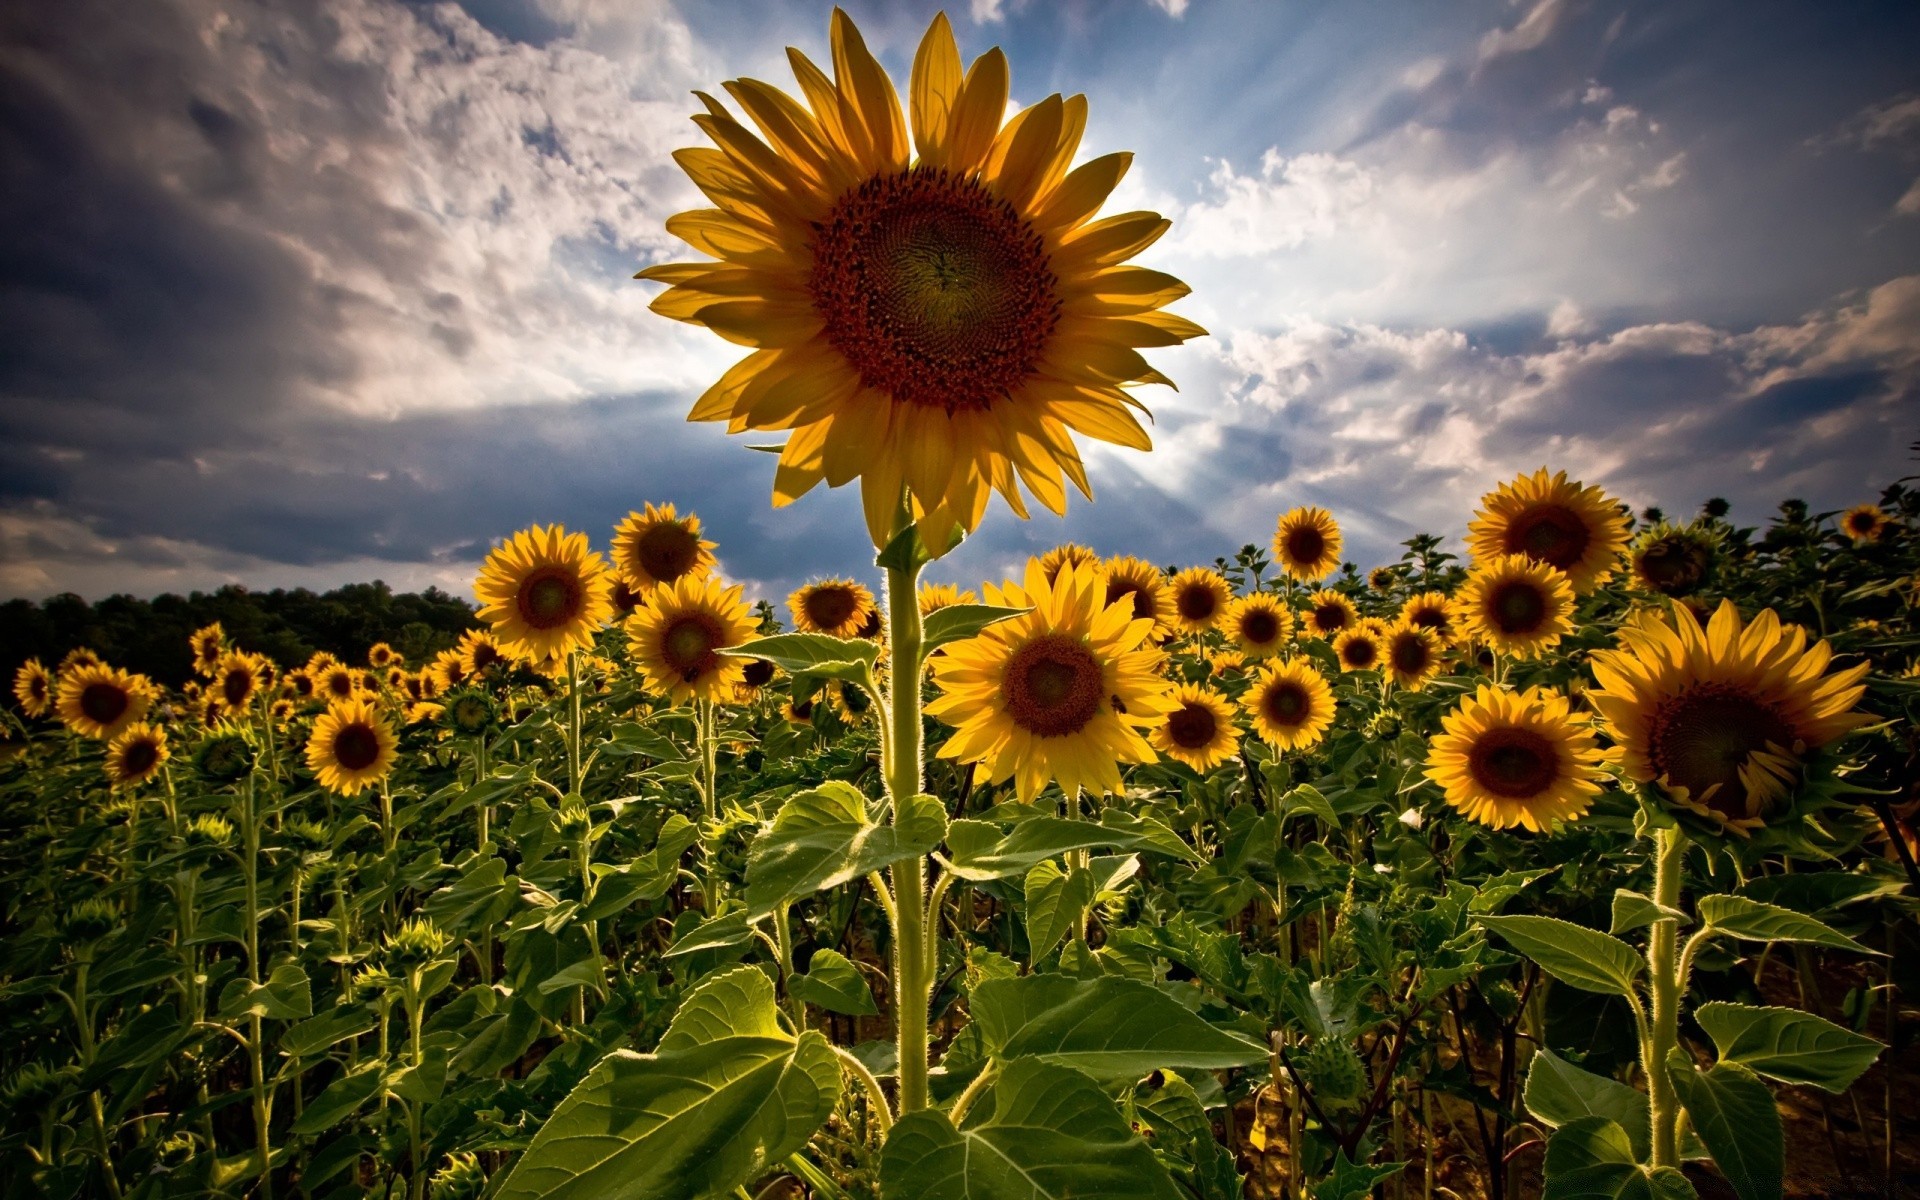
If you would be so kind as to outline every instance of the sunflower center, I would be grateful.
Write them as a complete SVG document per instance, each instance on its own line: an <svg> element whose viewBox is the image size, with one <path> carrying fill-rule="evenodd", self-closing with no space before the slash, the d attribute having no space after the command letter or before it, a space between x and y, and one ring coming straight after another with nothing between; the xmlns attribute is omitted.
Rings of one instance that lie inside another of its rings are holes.
<svg viewBox="0 0 1920 1200"><path fill-rule="evenodd" d="M1093 719L1105 694L1102 665L1081 640L1063 635L1046 635L1027 642L1012 655L1004 674L1005 707L1011 719L1023 729L1040 736L1062 736L1079 732Z"/></svg>
<svg viewBox="0 0 1920 1200"><path fill-rule="evenodd" d="M1559 757L1553 742L1532 729L1507 727L1488 730L1474 742L1468 757L1468 768L1477 784L1487 791L1506 799L1530 799L1545 793L1559 776Z"/></svg>
<svg viewBox="0 0 1920 1200"><path fill-rule="evenodd" d="M1252 645L1267 645L1277 640L1280 633L1280 621L1274 612L1264 609L1253 609L1245 614L1240 623L1240 631L1244 640Z"/></svg>
<svg viewBox="0 0 1920 1200"><path fill-rule="evenodd" d="M141 739L132 742L125 747L121 762L121 774L128 779L140 777L155 767L159 760L158 747L152 741Z"/></svg>
<svg viewBox="0 0 1920 1200"><path fill-rule="evenodd" d="M1348 642L1342 652L1342 659L1348 667L1355 669L1366 669L1371 667L1378 661L1378 647L1370 638L1360 637Z"/></svg>
<svg viewBox="0 0 1920 1200"><path fill-rule="evenodd" d="M773 680L775 673L775 664L763 659L751 659L744 667L744 682L749 686L757 688L766 686Z"/></svg>
<svg viewBox="0 0 1920 1200"><path fill-rule="evenodd" d="M109 682L96 682L85 687L79 698L79 710L91 720L102 725L111 725L121 717L130 706L131 698L125 689Z"/></svg>
<svg viewBox="0 0 1920 1200"><path fill-rule="evenodd" d="M370 768L378 761L380 749L378 737L372 728L362 723L352 723L342 727L335 736L333 745L334 757L342 769L349 771L361 771Z"/></svg>
<svg viewBox="0 0 1920 1200"><path fill-rule="evenodd" d="M252 676L246 670L238 668L227 672L223 678L223 692L226 702L232 706L239 706L248 699L252 690Z"/></svg>
<svg viewBox="0 0 1920 1200"><path fill-rule="evenodd" d="M660 638L660 653L669 669L689 684L697 681L717 665L718 656L715 652L722 632L714 621L704 613L691 613L679 617L666 627Z"/></svg>
<svg viewBox="0 0 1920 1200"><path fill-rule="evenodd" d="M803 600L803 607L810 622L820 629L837 629L850 620L858 609L858 599L849 587L821 585L809 590Z"/></svg>
<svg viewBox="0 0 1920 1200"><path fill-rule="evenodd" d="M1407 615L1409 623L1420 628L1436 631L1441 631L1446 628L1447 620L1444 610L1437 607L1415 609Z"/></svg>
<svg viewBox="0 0 1920 1200"><path fill-rule="evenodd" d="M1790 749L1797 739L1791 727L1770 706L1735 686L1701 683L1666 701L1654 714L1650 724L1649 755L1658 777L1666 778L1673 786L1686 788L1691 798L1735 818L1748 816L1748 794L1739 773L1755 753L1765 751L1769 743Z"/></svg>
<svg viewBox="0 0 1920 1200"><path fill-rule="evenodd" d="M1312 699L1306 688L1294 680L1283 680L1267 688L1260 698L1261 711L1270 724L1280 727L1289 727L1303 724L1312 713Z"/></svg>
<svg viewBox="0 0 1920 1200"><path fill-rule="evenodd" d="M1212 618L1218 610L1218 599L1212 588L1202 585L1194 585L1183 589L1176 595L1176 605L1181 618L1190 621L1204 621Z"/></svg>
<svg viewBox="0 0 1920 1200"><path fill-rule="evenodd" d="M1668 595L1680 595L1699 583L1705 575L1708 564L1707 553L1701 548L1678 539L1663 539L1648 546L1642 554L1639 565L1641 574L1654 589Z"/></svg>
<svg viewBox="0 0 1920 1200"><path fill-rule="evenodd" d="M1344 629L1347 623L1345 610L1341 606L1334 604L1325 604L1316 607L1313 612L1313 619L1317 629L1324 632L1332 632Z"/></svg>
<svg viewBox="0 0 1920 1200"><path fill-rule="evenodd" d="M517 594L517 606L522 620L535 630L548 630L565 624L579 615L583 597L579 581L570 573L558 567L546 566L532 573L522 581Z"/></svg>
<svg viewBox="0 0 1920 1200"><path fill-rule="evenodd" d="M296 694L303 697L307 697L313 695L314 685L312 678L304 674L291 676L293 688Z"/></svg>
<svg viewBox="0 0 1920 1200"><path fill-rule="evenodd" d="M1511 635L1533 633L1543 624L1547 614L1547 600L1537 586L1527 580L1511 580L1496 587L1489 598L1488 609L1491 617L1502 633Z"/></svg>
<svg viewBox="0 0 1920 1200"><path fill-rule="evenodd" d="M697 563L700 549L698 536L678 521L655 525L639 539L634 552L638 564L650 579L663 583L672 582L690 571Z"/></svg>
<svg viewBox="0 0 1920 1200"><path fill-rule="evenodd" d="M1391 663L1395 671L1403 675L1416 676L1424 673L1431 665L1432 657L1424 641L1416 636L1396 638L1390 649Z"/></svg>
<svg viewBox="0 0 1920 1200"><path fill-rule="evenodd" d="M1219 725L1216 715L1209 706L1189 701L1167 718L1167 729L1170 740L1183 750L1196 751L1207 747L1216 735Z"/></svg>
<svg viewBox="0 0 1920 1200"><path fill-rule="evenodd" d="M1292 529L1283 540L1287 558L1293 565L1309 566L1319 562L1326 550L1326 539L1319 529L1309 526Z"/></svg>
<svg viewBox="0 0 1920 1200"><path fill-rule="evenodd" d="M936 168L917 167L898 174L875 177L846 194L815 228L814 257L807 287L829 340L868 385L899 402L946 410L981 409L1016 390L1035 369L1060 317L1057 283L1042 239L1012 206L977 181Z"/></svg>
<svg viewBox="0 0 1920 1200"><path fill-rule="evenodd" d="M327 679L327 690L335 697L344 699L351 697L354 691L354 680L350 673L343 670L330 673Z"/></svg>
<svg viewBox="0 0 1920 1200"><path fill-rule="evenodd" d="M1591 541L1591 530L1579 514L1561 505L1540 505L1528 509L1509 524L1506 535L1506 550L1565 570L1580 560Z"/></svg>

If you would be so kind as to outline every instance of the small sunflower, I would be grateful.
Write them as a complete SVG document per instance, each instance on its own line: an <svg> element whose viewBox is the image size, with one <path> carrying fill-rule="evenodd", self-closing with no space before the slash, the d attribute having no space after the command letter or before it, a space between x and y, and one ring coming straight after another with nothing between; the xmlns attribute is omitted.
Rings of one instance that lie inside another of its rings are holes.
<svg viewBox="0 0 1920 1200"><path fill-rule="evenodd" d="M1547 832L1553 820L1573 821L1585 813L1601 789L1603 755L1586 723L1573 719L1565 696L1539 687L1516 693L1483 684L1475 695L1466 698L1442 720L1443 732L1431 741L1426 776L1443 789L1447 803L1468 818L1497 829L1520 827L1533 832Z"/></svg>
<svg viewBox="0 0 1920 1200"><path fill-rule="evenodd" d="M404 690L409 674L403 666L395 665L387 669L382 678L385 689L398 694Z"/></svg>
<svg viewBox="0 0 1920 1200"><path fill-rule="evenodd" d="M1144 736L1174 705L1158 672L1165 656L1148 641L1149 626L1134 619L1130 600L1105 605L1105 579L1095 567L1066 565L1050 583L1040 562L1030 559L1024 583L985 588L988 603L1032 610L991 626L975 637L951 644L932 663L939 695L925 711L956 728L939 756L979 764L976 775L995 784L1013 777L1020 800L1030 802L1053 780L1066 792L1114 793L1123 790L1119 763L1153 762L1154 751Z"/></svg>
<svg viewBox="0 0 1920 1200"><path fill-rule="evenodd" d="M330 703L353 699L360 689L360 673L336 661L321 672L315 679L315 692L319 698Z"/></svg>
<svg viewBox="0 0 1920 1200"><path fill-rule="evenodd" d="M225 711L244 712L263 691L261 664L258 656L246 652L230 651L221 656L210 673L209 692L218 696Z"/></svg>
<svg viewBox="0 0 1920 1200"><path fill-rule="evenodd" d="M1191 634L1202 634L1214 628L1224 615L1233 598L1231 585L1217 570L1193 566L1174 575L1168 587L1173 602L1175 622L1182 631Z"/></svg>
<svg viewBox="0 0 1920 1200"><path fill-rule="evenodd" d="M453 652L458 658L462 674L460 682L481 678L490 671L504 671L511 667L514 658L489 630L470 629L463 632Z"/></svg>
<svg viewBox="0 0 1920 1200"><path fill-rule="evenodd" d="M136 722L125 729L108 744L105 762L105 769L111 788L130 789L153 779L170 756L167 736L163 728L144 722Z"/></svg>
<svg viewBox="0 0 1920 1200"><path fill-rule="evenodd" d="M509 651L529 658L564 657L573 650L589 649L599 628L612 616L611 575L602 556L591 550L585 533L568 533L561 525L531 527L516 534L490 553L474 585L481 606L478 615L492 625L494 634Z"/></svg>
<svg viewBox="0 0 1920 1200"><path fill-rule="evenodd" d="M189 648L192 656L194 669L201 675L211 677L220 659L226 651L226 638L222 623L215 621L189 635Z"/></svg>
<svg viewBox="0 0 1920 1200"><path fill-rule="evenodd" d="M404 662L404 657L387 642L375 642L369 649L367 656L367 665L374 670L384 671Z"/></svg>
<svg viewBox="0 0 1920 1200"><path fill-rule="evenodd" d="M1745 625L1732 602L1724 601L1705 627L1682 605L1674 604L1670 620L1645 610L1620 631L1618 648L1594 652L1591 665L1600 687L1586 696L1607 727L1627 779L1658 783L1673 802L1741 833L1764 824L1767 813L1791 791L1806 757L1872 719L1856 709L1869 663L1829 672L1832 650L1825 640L1810 644L1806 629L1781 622L1770 608Z"/></svg>
<svg viewBox="0 0 1920 1200"><path fill-rule="evenodd" d="M1332 648L1344 672L1372 670L1381 667L1383 655L1382 639L1377 631L1369 625L1358 624L1334 637Z"/></svg>
<svg viewBox="0 0 1920 1200"><path fill-rule="evenodd" d="M1389 628L1384 639L1382 658L1384 666L1396 686L1408 691L1420 691L1442 671L1442 643L1432 630L1417 626L1403 620Z"/></svg>
<svg viewBox="0 0 1920 1200"><path fill-rule="evenodd" d="M1091 549L1076 543L1064 543L1045 552L1039 560L1047 581L1052 584L1062 569L1068 566L1087 567L1098 570L1102 562L1100 556Z"/></svg>
<svg viewBox="0 0 1920 1200"><path fill-rule="evenodd" d="M153 699L153 687L144 677L101 663L60 672L56 700L56 709L61 720L76 734L102 741L110 741L133 724L144 720Z"/></svg>
<svg viewBox="0 0 1920 1200"><path fill-rule="evenodd" d="M423 672L426 694L421 698L431 699L442 692L461 686L467 682L469 674L459 649L449 649L440 652Z"/></svg>
<svg viewBox="0 0 1920 1200"><path fill-rule="evenodd" d="M1261 737L1282 751L1310 748L1319 742L1333 722L1335 703L1327 680L1302 657L1287 661L1271 661L1262 667L1240 703Z"/></svg>
<svg viewBox="0 0 1920 1200"><path fill-rule="evenodd" d="M978 602L976 594L971 591L961 591L953 584L925 583L920 585L917 594L918 607L923 618L941 609L961 604L972 605Z"/></svg>
<svg viewBox="0 0 1920 1200"><path fill-rule="evenodd" d="M307 764L322 786L338 795L352 796L385 778L396 762L398 739L389 722L367 700L357 699L331 705L315 722L306 747Z"/></svg>
<svg viewBox="0 0 1920 1200"><path fill-rule="evenodd" d="M769 660L758 658L744 659L741 681L736 687L733 702L743 706L756 703L778 674L778 668Z"/></svg>
<svg viewBox="0 0 1920 1200"><path fill-rule="evenodd" d="M693 512L680 517L672 503L658 506L648 502L644 512L631 512L615 530L610 553L614 569L639 597L659 585L671 583L687 575L704 575L716 570L715 543L701 539L699 518Z"/></svg>
<svg viewBox="0 0 1920 1200"><path fill-rule="evenodd" d="M1303 633L1330 641L1340 633L1356 625L1360 618L1352 601L1342 593L1321 588L1307 595L1305 615L1302 620Z"/></svg>
<svg viewBox="0 0 1920 1200"><path fill-rule="evenodd" d="M1877 505L1867 503L1848 509L1839 520L1839 527L1856 545L1878 542L1892 524L1888 514Z"/></svg>
<svg viewBox="0 0 1920 1200"><path fill-rule="evenodd" d="M1468 634L1487 643L1495 652L1523 659L1535 658L1551 649L1573 629L1574 592L1567 577L1557 569L1517 554L1484 561L1469 574L1455 602L1457 621Z"/></svg>
<svg viewBox="0 0 1920 1200"><path fill-rule="evenodd" d="M1168 713L1149 735L1149 742L1160 752L1202 773L1233 757L1239 747L1239 733L1230 699L1216 690L1196 685L1181 685L1174 690L1171 699L1178 707Z"/></svg>
<svg viewBox="0 0 1920 1200"><path fill-rule="evenodd" d="M63 678L68 672L86 667L105 666L103 660L92 650L83 646L73 648L62 659L55 670L55 675Z"/></svg>
<svg viewBox="0 0 1920 1200"><path fill-rule="evenodd" d="M1212 678L1221 679L1239 678L1247 673L1249 661L1241 651L1230 649L1223 649L1206 656L1209 674Z"/></svg>
<svg viewBox="0 0 1920 1200"><path fill-rule="evenodd" d="M873 594L867 587L849 579L828 579L801 587L791 594L788 604L798 631L824 634L844 638L856 637L876 611Z"/></svg>
<svg viewBox="0 0 1920 1200"><path fill-rule="evenodd" d="M38 658L28 659L17 671L13 685L14 694L25 714L30 717L43 717L53 710L54 679L51 674Z"/></svg>
<svg viewBox="0 0 1920 1200"><path fill-rule="evenodd" d="M285 725L291 722L297 713L295 702L291 699L282 697L273 701L269 708L270 719L277 725Z"/></svg>
<svg viewBox="0 0 1920 1200"><path fill-rule="evenodd" d="M1443 647L1451 644L1458 634L1453 624L1451 602L1445 594L1437 591L1429 591L1409 597L1402 605L1399 615L1400 621L1428 630L1434 634Z"/></svg>
<svg viewBox="0 0 1920 1200"><path fill-rule="evenodd" d="M1263 659L1278 653L1286 646L1293 633L1293 614L1278 598L1268 593L1255 593L1230 602L1220 628L1247 660Z"/></svg>
<svg viewBox="0 0 1920 1200"><path fill-rule="evenodd" d="M1124 598L1132 602L1134 618L1153 621L1152 637L1159 640L1172 630L1175 618L1171 594L1164 574L1149 562L1132 556L1117 556L1102 563L1106 580L1106 603L1110 605Z"/></svg>
<svg viewBox="0 0 1920 1200"><path fill-rule="evenodd" d="M1380 592L1390 592L1400 583L1401 569L1394 566L1379 566L1370 570L1367 577L1369 589Z"/></svg>
<svg viewBox="0 0 1920 1200"><path fill-rule="evenodd" d="M741 599L742 585L726 587L716 576L683 575L679 580L653 588L626 623L631 660L644 674L649 688L683 703L692 700L731 701L743 680L747 659L719 653L754 637L756 622Z"/></svg>
<svg viewBox="0 0 1920 1200"><path fill-rule="evenodd" d="M1481 509L1469 525L1467 543L1475 559L1485 561L1517 554L1565 573L1576 595L1585 595L1611 576L1628 539L1628 518L1621 506L1598 487L1569 480L1564 471L1549 476L1544 467L1532 475L1523 475L1481 498Z"/></svg>
<svg viewBox="0 0 1920 1200"><path fill-rule="evenodd" d="M1307 582L1317 582L1339 568L1342 537L1337 523L1329 512L1316 506L1294 508L1279 518L1272 546L1276 564L1290 577Z"/></svg>
<svg viewBox="0 0 1920 1200"><path fill-rule="evenodd" d="M1718 543L1711 533L1696 526L1679 527L1662 523L1646 530L1635 540L1629 555L1633 580L1640 588L1671 597L1683 597L1698 591L1712 577Z"/></svg>
<svg viewBox="0 0 1920 1200"><path fill-rule="evenodd" d="M799 699L790 698L782 707L782 718L791 725L811 727L815 708L815 698Z"/></svg>
<svg viewBox="0 0 1920 1200"><path fill-rule="evenodd" d="M865 722L875 716L875 707L872 697L859 685L838 680L828 680L823 685L821 694L827 701L831 709L844 724L851 726Z"/></svg>

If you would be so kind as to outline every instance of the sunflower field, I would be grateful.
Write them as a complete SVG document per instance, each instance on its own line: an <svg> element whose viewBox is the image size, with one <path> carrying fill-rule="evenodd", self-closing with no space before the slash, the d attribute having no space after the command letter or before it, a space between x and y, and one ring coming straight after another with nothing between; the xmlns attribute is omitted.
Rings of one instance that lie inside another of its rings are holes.
<svg viewBox="0 0 1920 1200"><path fill-rule="evenodd" d="M1167 310L1186 286L1129 260L1169 227L1153 212L1095 216L1128 167L1125 154L1074 165L1087 99L1054 96L1005 119L1009 67L996 49L964 67L944 16L921 43L905 105L844 14L834 16L832 74L792 51L800 95L737 79L694 120L714 145L675 156L713 204L668 223L704 260L647 267L657 310L749 348L690 415L781 436L773 502L857 482L882 584L818 577L778 603L730 583L697 515L647 502L595 547L587 532L537 525L498 542L473 583L482 627L424 662L377 641L281 662L211 625L192 635L193 680L169 687L80 648L18 668L1 759L0 1185L8 1196L930 1200L1626 1197L1892 1195L1920 1180L1915 998L1920 996L1920 493L1901 480L1843 513L1787 502L1764 528L1737 525L1721 500L1676 520L1551 469L1488 481L1479 508L1363 575L1344 559L1339 514L1299 506L1231 560L1164 565L1063 544L998 582L931 582L997 494L1017 519L1091 489L1072 435L1147 449L1134 388L1170 381L1140 355L1205 333Z"/></svg>

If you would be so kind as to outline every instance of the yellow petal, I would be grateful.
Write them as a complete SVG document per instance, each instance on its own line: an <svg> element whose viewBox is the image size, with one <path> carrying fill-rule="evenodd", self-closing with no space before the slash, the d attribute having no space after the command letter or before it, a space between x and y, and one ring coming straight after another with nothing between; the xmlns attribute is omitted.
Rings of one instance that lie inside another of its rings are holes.
<svg viewBox="0 0 1920 1200"><path fill-rule="evenodd" d="M1091 218L1129 170L1133 157L1130 152L1117 152L1098 157L1071 171L1035 211L1031 223L1044 230L1070 230Z"/></svg>
<svg viewBox="0 0 1920 1200"><path fill-rule="evenodd" d="M911 75L912 126L915 146L922 162L931 166L944 166L944 146L950 130L950 118L964 81L963 69L950 25L945 13L936 13L917 51Z"/></svg>
<svg viewBox="0 0 1920 1200"><path fill-rule="evenodd" d="M832 18L830 39L837 87L865 131L866 153L860 157L870 173L897 172L907 168L910 148L897 94L889 77L868 50L859 31L844 11L836 7Z"/></svg>
<svg viewBox="0 0 1920 1200"><path fill-rule="evenodd" d="M951 134L946 143L947 168L962 173L970 173L984 166L1005 112L1009 88L1009 72L1004 54L996 47L977 58L969 69L961 95L953 110Z"/></svg>
<svg viewBox="0 0 1920 1200"><path fill-rule="evenodd" d="M1046 166L1057 144L1063 121L1063 100L1057 93L1016 114L997 135L983 175L1017 211L1026 211L1042 180Z"/></svg>
<svg viewBox="0 0 1920 1200"><path fill-rule="evenodd" d="M800 345L817 336L823 327L822 319L810 306L769 300L729 300L708 305L699 311L696 320L724 338L737 344L760 348L776 348Z"/></svg>

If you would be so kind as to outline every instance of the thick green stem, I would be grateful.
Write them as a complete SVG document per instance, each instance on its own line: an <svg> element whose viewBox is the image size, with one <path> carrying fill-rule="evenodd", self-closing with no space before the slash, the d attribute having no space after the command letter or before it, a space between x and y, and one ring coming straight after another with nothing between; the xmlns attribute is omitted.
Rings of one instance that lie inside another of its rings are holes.
<svg viewBox="0 0 1920 1200"><path fill-rule="evenodd" d="M1652 1126L1652 1166L1678 1169L1678 1105L1667 1071L1667 1057L1676 1046L1681 984L1677 951L1677 920L1664 918L1651 926L1648 953L1651 1012L1642 1065L1647 1077ZM1687 842L1684 834L1675 827L1656 831L1654 901L1665 908L1677 908L1679 900L1681 868Z"/></svg>
<svg viewBox="0 0 1920 1200"><path fill-rule="evenodd" d="M927 861L924 857L905 860L890 869L895 906L894 951L894 998L901 1114L928 1107L928 1021L931 987L927 938ZM922 790L924 749L921 722L921 673L923 661L923 636L917 598L919 563L887 567L889 686L886 780L895 824L901 821L914 795Z"/></svg>
<svg viewBox="0 0 1920 1200"><path fill-rule="evenodd" d="M581 663L578 651L571 651L569 655L568 684L569 718L567 744L569 775L569 791L576 795L582 794L581 764L582 712L579 674Z"/></svg>
<svg viewBox="0 0 1920 1200"><path fill-rule="evenodd" d="M258 868L260 845L260 818L255 778L250 774L246 780L244 798L245 847L243 860L247 917L244 926L248 956L249 980L257 987L262 981L258 932L261 915L258 899ZM249 1019L248 1051L261 1195L271 1200L272 1192L271 1163L271 1111L264 1070L263 1024L257 1011Z"/></svg>

